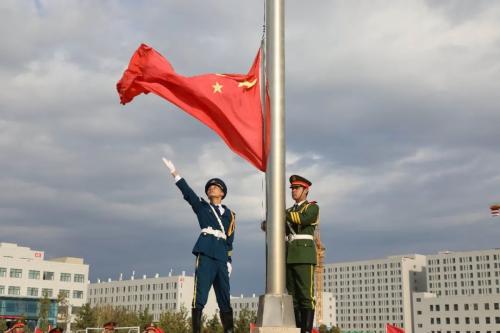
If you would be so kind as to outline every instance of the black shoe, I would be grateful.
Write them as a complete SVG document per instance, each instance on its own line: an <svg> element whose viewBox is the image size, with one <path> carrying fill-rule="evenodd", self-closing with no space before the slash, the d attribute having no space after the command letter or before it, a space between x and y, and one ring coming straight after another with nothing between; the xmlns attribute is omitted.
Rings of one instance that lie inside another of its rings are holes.
<svg viewBox="0 0 500 333"><path fill-rule="evenodd" d="M221 321L223 328L224 333L233 333L234 331L233 311L232 308L230 311L224 312L220 311L220 315Z"/></svg>
<svg viewBox="0 0 500 333"><path fill-rule="evenodd" d="M202 309L192 308L192 333L201 333L201 327L202 321L201 323L202 315Z"/></svg>
<svg viewBox="0 0 500 333"><path fill-rule="evenodd" d="M295 321L296 325L297 328L301 328L301 312L299 308L294 308Z"/></svg>
<svg viewBox="0 0 500 333"><path fill-rule="evenodd" d="M301 309L301 333L311 333L312 331L314 319L314 315L315 313L313 309Z"/></svg>

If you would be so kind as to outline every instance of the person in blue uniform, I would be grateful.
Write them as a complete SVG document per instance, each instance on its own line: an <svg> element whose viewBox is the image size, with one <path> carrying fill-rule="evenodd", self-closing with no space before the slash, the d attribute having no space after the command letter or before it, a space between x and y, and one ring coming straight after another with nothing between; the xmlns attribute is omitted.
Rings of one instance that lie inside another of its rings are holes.
<svg viewBox="0 0 500 333"><path fill-rule="evenodd" d="M207 300L210 289L213 285L220 312L221 322L225 333L234 333L233 312L230 302L230 287L229 278L232 269L231 258L235 227L235 213L221 203L227 194L227 188L224 182L218 178L212 178L205 184L205 193L208 197L208 201L200 197L193 191L184 178L180 176L172 162L163 158L165 164L174 178L177 186L180 190L184 198L190 205L196 215L201 231L192 252L196 257L195 285L192 309L192 333L201 333L201 324L202 312Z"/></svg>

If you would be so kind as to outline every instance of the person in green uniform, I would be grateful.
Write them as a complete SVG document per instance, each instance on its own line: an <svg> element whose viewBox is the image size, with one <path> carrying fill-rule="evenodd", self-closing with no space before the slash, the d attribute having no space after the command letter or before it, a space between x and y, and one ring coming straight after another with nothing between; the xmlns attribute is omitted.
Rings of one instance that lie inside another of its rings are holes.
<svg viewBox="0 0 500 333"><path fill-rule="evenodd" d="M314 273L317 262L316 248L314 238L315 229L319 221L319 207L315 201L309 202L307 198L312 183L305 178L298 175L293 175L289 178L292 198L296 203L286 210L286 286L289 293L293 298L294 310L297 327L301 327L301 333L311 333L314 319L315 307Z"/></svg>
<svg viewBox="0 0 500 333"><path fill-rule="evenodd" d="M286 224L285 228L286 234L286 288L293 299L296 327L301 328L301 333L311 333L313 324L315 309L314 270L317 263L316 248L314 238L315 229L319 222L319 207L315 201L308 202L307 198L311 182L303 177L296 175L291 175L290 180L291 195L296 204L286 210ZM261 225L261 230L266 231L266 220Z"/></svg>

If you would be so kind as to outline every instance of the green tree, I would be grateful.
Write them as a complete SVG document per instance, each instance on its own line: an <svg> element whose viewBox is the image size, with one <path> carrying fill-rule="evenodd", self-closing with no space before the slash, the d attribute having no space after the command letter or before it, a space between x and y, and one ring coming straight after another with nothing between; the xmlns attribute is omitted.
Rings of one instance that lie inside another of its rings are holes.
<svg viewBox="0 0 500 333"><path fill-rule="evenodd" d="M158 324L159 327L162 328L165 333L183 333L191 331L191 321L189 316L188 318L188 312L185 307L181 307L180 311L176 312L170 312L168 311L161 314Z"/></svg>
<svg viewBox="0 0 500 333"><path fill-rule="evenodd" d="M153 322L153 315L149 313L149 307L147 307L141 312L139 312L138 317L138 327L139 325L141 329L145 329L145 327L149 324Z"/></svg>
<svg viewBox="0 0 500 333"><path fill-rule="evenodd" d="M341 331L339 327L337 326L335 326L330 329L330 333L341 333Z"/></svg>
<svg viewBox="0 0 500 333"><path fill-rule="evenodd" d="M319 332L322 333L329 333L329 331L326 325L322 324L319 327Z"/></svg>
<svg viewBox="0 0 500 333"><path fill-rule="evenodd" d="M70 320L69 315L69 302L67 299L68 296L64 291L60 290L58 295L57 298L58 309L57 318L57 323L63 327L66 328Z"/></svg>
<svg viewBox="0 0 500 333"><path fill-rule="evenodd" d="M7 323L5 319L4 318L0 318L0 331L2 331L2 332L6 330L7 330Z"/></svg>
<svg viewBox="0 0 500 333"><path fill-rule="evenodd" d="M38 324L39 328L43 330L43 331L47 331L49 323L48 318L51 305L51 300L47 297L47 293L40 299L39 304L39 312L38 316L39 318L39 322Z"/></svg>
<svg viewBox="0 0 500 333"><path fill-rule="evenodd" d="M254 311L251 311L247 309L244 309L240 311L239 316L235 322L235 333L248 333L250 329L249 329L251 321L252 322L256 322L256 315Z"/></svg>
<svg viewBox="0 0 500 333"><path fill-rule="evenodd" d="M224 331L220 322L217 314L213 314L215 315L209 320L207 322L203 331L203 333L221 333Z"/></svg>
<svg viewBox="0 0 500 333"><path fill-rule="evenodd" d="M80 309L76 315L75 323L73 327L76 329L84 329L88 327L95 327L97 326L96 319L96 312L95 308L92 308L89 303L85 303Z"/></svg>

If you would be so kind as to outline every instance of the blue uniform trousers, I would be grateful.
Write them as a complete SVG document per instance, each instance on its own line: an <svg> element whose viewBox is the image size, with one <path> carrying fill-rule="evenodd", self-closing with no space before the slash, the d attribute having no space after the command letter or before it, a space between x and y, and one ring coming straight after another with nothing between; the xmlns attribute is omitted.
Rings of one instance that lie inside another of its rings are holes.
<svg viewBox="0 0 500 333"><path fill-rule="evenodd" d="M217 301L220 311L225 312L231 311L230 296L230 289L228 268L226 263L201 254L198 254L196 261L195 281L193 303L192 308L203 309L207 301L209 292L212 285L213 285Z"/></svg>

